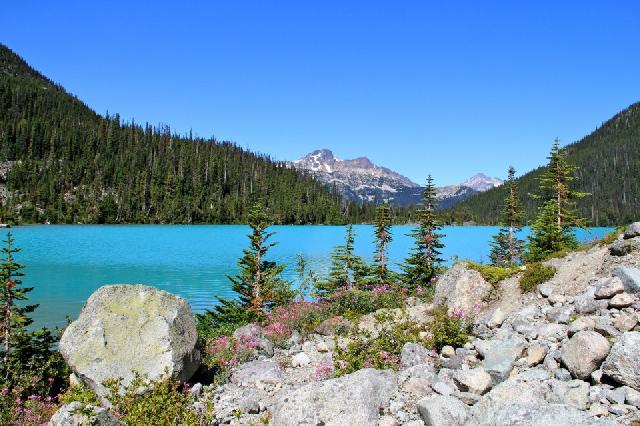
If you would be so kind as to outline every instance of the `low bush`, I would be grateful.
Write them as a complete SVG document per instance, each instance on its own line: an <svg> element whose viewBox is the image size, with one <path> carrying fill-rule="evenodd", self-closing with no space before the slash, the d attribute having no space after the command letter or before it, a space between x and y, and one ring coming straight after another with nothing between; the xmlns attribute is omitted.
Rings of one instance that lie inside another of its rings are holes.
<svg viewBox="0 0 640 426"><path fill-rule="evenodd" d="M339 376L351 373L363 368L392 369L397 371L400 361L400 357L403 346L410 342L421 342L419 335L420 329L415 323L409 322L396 323L383 319L378 322L379 332L377 337L373 337L367 332L354 327L349 334L350 341L345 349L337 345L334 357L335 374Z"/></svg>
<svg viewBox="0 0 640 426"><path fill-rule="evenodd" d="M137 375L128 386L122 388L120 379L107 380L104 384L108 391L106 398L113 404L110 410L124 425L174 425L193 426L208 425L213 420L210 406L206 413L199 413L195 410L192 397L187 386L167 376L150 381L145 376ZM147 388L146 392L141 393L140 388Z"/></svg>
<svg viewBox="0 0 640 426"><path fill-rule="evenodd" d="M441 306L433 310L433 319L428 326L432 334L432 345L439 351L445 346L460 347L467 343L469 335L471 331L471 323L464 317L464 312L460 310L456 310L449 316L447 306Z"/></svg>
<svg viewBox="0 0 640 426"><path fill-rule="evenodd" d="M237 338L230 336L221 336L209 341L204 351L203 363L207 366L221 372L239 364L251 360L256 354L256 349L259 343L250 337L244 336Z"/></svg>
<svg viewBox="0 0 640 426"><path fill-rule="evenodd" d="M553 278L556 272L555 267L544 265L539 263L528 264L519 281L520 287L523 292L531 292L539 285Z"/></svg>

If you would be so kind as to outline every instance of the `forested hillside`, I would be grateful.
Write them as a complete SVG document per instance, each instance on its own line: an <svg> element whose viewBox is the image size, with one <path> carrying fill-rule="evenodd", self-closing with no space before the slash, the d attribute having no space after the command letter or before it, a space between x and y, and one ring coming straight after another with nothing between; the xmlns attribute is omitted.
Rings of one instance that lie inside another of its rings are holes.
<svg viewBox="0 0 640 426"><path fill-rule="evenodd" d="M640 103L635 103L609 120L591 134L565 148L569 162L579 167L577 174L576 189L592 194L578 201L577 207L580 214L589 219L592 226L607 226L631 223L640 219ZM473 221L484 224L493 224L497 223L501 206L506 194L506 188L498 187L470 198L445 211L444 215L449 222ZM538 191L538 179L544 171L542 167L525 174L518 179L521 200L524 206L527 220L531 221L536 216L537 202L527 195ZM518 155L516 150L513 155Z"/></svg>
<svg viewBox="0 0 640 426"><path fill-rule="evenodd" d="M169 128L122 122L118 115L103 117L32 68L5 46L0 44L0 221L70 223L231 223L244 221L250 204L263 199L278 223L335 223L366 220L372 216L372 207L347 203L315 180L265 156L248 152L231 143L174 135Z"/></svg>

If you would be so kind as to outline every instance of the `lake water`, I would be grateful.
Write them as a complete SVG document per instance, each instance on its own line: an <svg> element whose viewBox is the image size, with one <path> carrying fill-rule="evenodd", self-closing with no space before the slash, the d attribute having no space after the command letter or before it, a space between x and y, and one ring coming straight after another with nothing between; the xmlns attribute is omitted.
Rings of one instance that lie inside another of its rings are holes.
<svg viewBox="0 0 640 426"><path fill-rule="evenodd" d="M186 298L197 313L212 305L215 296L233 297L226 274L237 274L236 262L247 244L248 227L229 225L198 225L190 226L168 225L107 226L43 225L11 228L17 245L23 249L16 257L19 262L26 265L24 283L34 287L30 301L41 304L34 314L37 326L64 325L66 316L75 318L91 293L102 285L117 283L142 283L155 286ZM327 272L332 248L344 241L344 226L274 226L274 241L280 242L270 253L269 259L286 264L285 276L294 279L296 256L299 252L307 258L312 268L318 272ZM497 232L497 227L445 227L443 258L450 262L453 256L480 262L487 262L491 237ZM390 259L396 264L401 263L409 252L413 242L406 234L412 230L411 226L395 226L393 230L394 239L390 247ZM373 228L368 225L354 226L357 234L356 252L369 260L373 258ZM605 235L610 228L593 228L578 231L578 238L584 242ZM3 240L6 232L0 232Z"/></svg>

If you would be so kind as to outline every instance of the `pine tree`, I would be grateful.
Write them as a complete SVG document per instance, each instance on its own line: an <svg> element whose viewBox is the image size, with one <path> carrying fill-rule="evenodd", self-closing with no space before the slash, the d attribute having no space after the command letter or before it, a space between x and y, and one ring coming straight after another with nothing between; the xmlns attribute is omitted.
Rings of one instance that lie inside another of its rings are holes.
<svg viewBox="0 0 640 426"><path fill-rule="evenodd" d="M232 284L232 288L239 296L239 303L259 317L267 310L275 306L284 304L292 300L295 294L291 289L291 283L280 278L285 266L265 259L269 249L277 244L268 241L275 233L267 231L270 225L270 219L262 204L256 203L249 213L248 222L251 232L248 236L250 241L249 247L243 251L243 255L238 262L240 273L234 277L228 276Z"/></svg>
<svg viewBox="0 0 640 426"><path fill-rule="evenodd" d="M532 232L529 238L528 249L528 258L532 261L540 261L550 254L565 249L575 249L579 244L573 233L575 227L586 227L586 221L578 217L575 208L575 201L590 194L574 191L571 184L576 180L576 167L568 163L566 159L566 153L560 149L559 140L555 139L549 158L549 165L539 181L541 194L532 196L542 202L538 216L532 225Z"/></svg>
<svg viewBox="0 0 640 426"><path fill-rule="evenodd" d="M382 283L387 283L389 276L389 272L387 264L388 260L388 246L392 240L391 227L391 209L387 203L381 203L376 210L376 216L374 224L375 228L374 232L376 249L375 256L375 278Z"/></svg>
<svg viewBox="0 0 640 426"><path fill-rule="evenodd" d="M517 238L516 233L520 231L524 214L518 198L518 189L517 182L515 178L515 168L511 165L508 170L508 178L504 185L507 189L507 195L504 201L504 205L501 215L501 227L499 233L493 237L493 241L491 244L490 258L492 265L503 267L513 267L521 262L524 248L524 241Z"/></svg>
<svg viewBox="0 0 640 426"><path fill-rule="evenodd" d="M14 255L21 250L15 246L12 234L8 232L4 247L0 252L2 256L0 267L0 337L2 341L2 351L0 386L4 388L22 389L30 394L37 392L41 395L55 395L65 384L68 371L65 363L58 352L52 350L58 340L50 330L43 328L32 332L26 328L34 322L30 315L39 305L25 304L33 287L24 287L20 278L24 276L22 270L24 266L16 261Z"/></svg>
<svg viewBox="0 0 640 426"><path fill-rule="evenodd" d="M26 333L26 327L33 322L29 315L36 309L38 305L22 305L18 302L24 301L28 299L27 294L34 289L31 287L23 287L20 278L25 275L20 271L25 267L15 261L14 255L21 249L14 247L14 241L10 231L4 241L5 245L1 251L3 258L0 267L0 283L2 286L0 297L0 333L2 341L4 376L6 379L9 375L8 366L8 360L12 349L11 345L19 335Z"/></svg>
<svg viewBox="0 0 640 426"><path fill-rule="evenodd" d="M406 286L412 290L418 287L429 288L435 275L439 272L440 266L442 261L440 249L444 247L441 241L443 234L437 233L443 228L437 219L435 212L436 202L436 189L431 175L428 175L427 182L423 194L422 202L423 206L418 212L418 225L413 232L408 235L415 239L415 244L412 249L412 253L403 266L404 273L402 278Z"/></svg>
<svg viewBox="0 0 640 426"><path fill-rule="evenodd" d="M357 283L362 281L367 274L367 266L362 258L354 253L355 233L351 224L346 227L345 244L336 246L333 251L331 258L331 265L328 278L316 284L316 292L321 296L326 296L334 293L337 289L342 288L350 289Z"/></svg>

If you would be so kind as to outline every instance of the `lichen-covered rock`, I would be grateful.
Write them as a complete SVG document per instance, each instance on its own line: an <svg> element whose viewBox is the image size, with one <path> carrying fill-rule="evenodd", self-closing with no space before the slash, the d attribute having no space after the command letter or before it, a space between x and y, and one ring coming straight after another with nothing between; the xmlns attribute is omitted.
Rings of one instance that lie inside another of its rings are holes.
<svg viewBox="0 0 640 426"><path fill-rule="evenodd" d="M439 278L437 282L433 301L436 306L446 305L450 311L457 309L461 310L466 313L473 312L474 307L487 293L491 287L478 271L470 268L465 263L461 262L456 264Z"/></svg>
<svg viewBox="0 0 640 426"><path fill-rule="evenodd" d="M85 405L79 402L71 402L60 407L56 413L51 418L48 425L51 426L118 426L122 423L119 421L104 408L90 405Z"/></svg>
<svg viewBox="0 0 640 426"><path fill-rule="evenodd" d="M435 395L418 401L417 406L418 411L426 426L461 426L465 424L468 418L468 408L463 402L451 396Z"/></svg>
<svg viewBox="0 0 640 426"><path fill-rule="evenodd" d="M109 285L100 288L88 299L77 320L71 323L64 332L59 344L60 352L76 375L99 395L104 395L103 381L110 378L123 378L123 385L130 383L136 372L154 379L166 373L186 382L200 366L200 354L197 347L197 333L194 317L189 305L184 299L153 287L142 285Z"/></svg>
<svg viewBox="0 0 640 426"><path fill-rule="evenodd" d="M609 354L603 364L602 369L605 375L620 383L640 391L640 332L628 332L621 335L615 342Z"/></svg>
<svg viewBox="0 0 640 426"><path fill-rule="evenodd" d="M600 334L594 331L580 331L571 337L567 343L565 343L561 350L561 358L562 362L573 375L580 379L588 379L592 372L598 368L609 352L610 344L608 340Z"/></svg>
<svg viewBox="0 0 640 426"><path fill-rule="evenodd" d="M607 299L612 297L623 292L624 290L624 285L619 277L612 277L600 281L600 284L596 290L595 295L595 299Z"/></svg>
<svg viewBox="0 0 640 426"><path fill-rule="evenodd" d="M326 426L369 425L377 425L380 417L380 412L387 406L392 395L397 389L396 375L390 371L384 371L372 369L364 369L345 376L320 382L313 382L280 396L276 402L273 411L273 424L281 426L316 425L321 424Z"/></svg>

